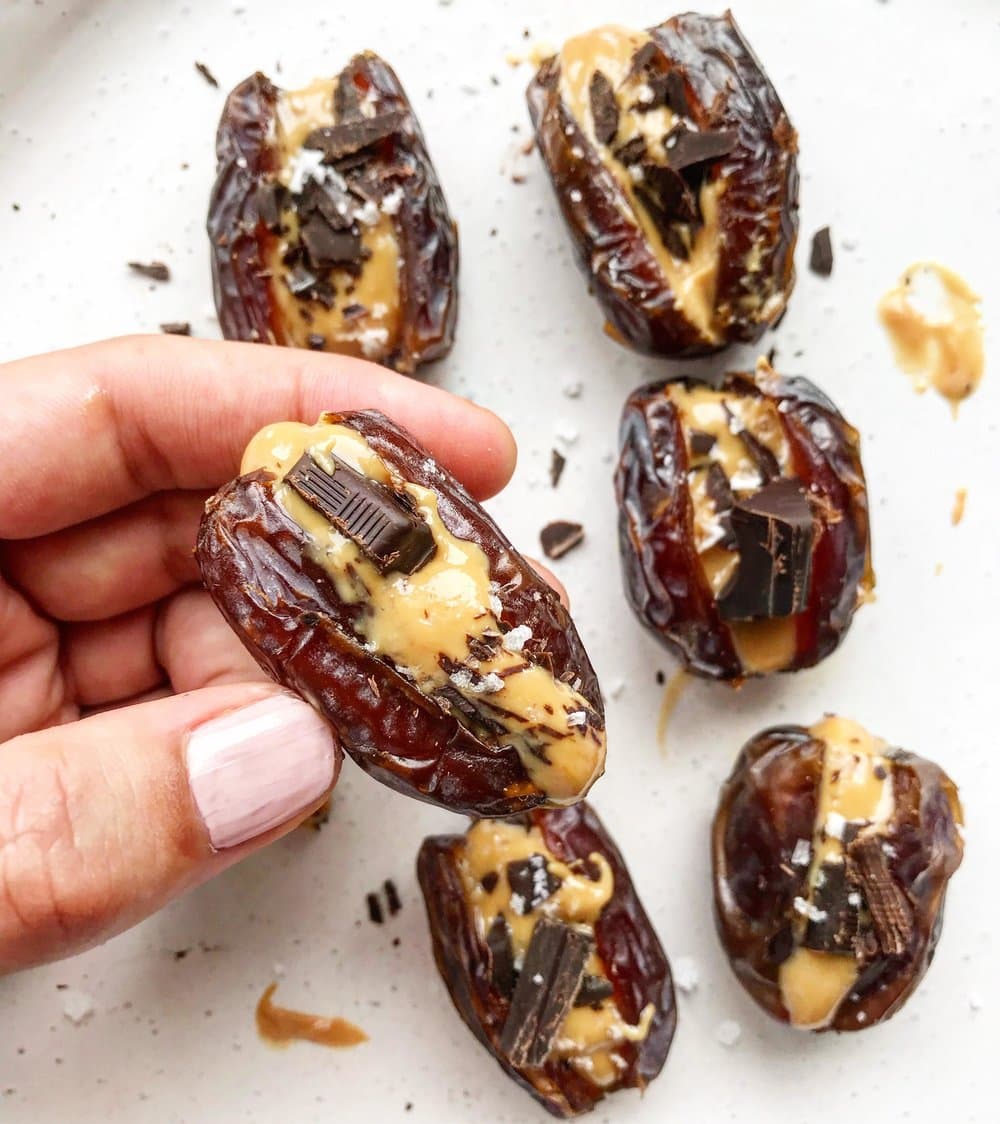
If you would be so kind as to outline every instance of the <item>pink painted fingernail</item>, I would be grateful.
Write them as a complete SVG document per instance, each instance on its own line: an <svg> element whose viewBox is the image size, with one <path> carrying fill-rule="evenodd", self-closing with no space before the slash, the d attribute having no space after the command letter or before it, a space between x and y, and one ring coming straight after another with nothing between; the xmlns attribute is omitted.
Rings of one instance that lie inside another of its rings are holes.
<svg viewBox="0 0 1000 1124"><path fill-rule="evenodd" d="M330 729L310 706L290 694L281 693L266 698L206 722L192 731L185 750L192 794L206 826L212 846L220 851L258 836L300 815L321 799L335 781L340 752Z"/></svg>

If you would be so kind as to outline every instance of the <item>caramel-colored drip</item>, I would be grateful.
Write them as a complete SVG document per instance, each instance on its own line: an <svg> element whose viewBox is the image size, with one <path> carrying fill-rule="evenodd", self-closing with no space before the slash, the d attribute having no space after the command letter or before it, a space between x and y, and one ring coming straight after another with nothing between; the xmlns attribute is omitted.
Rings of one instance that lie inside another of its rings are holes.
<svg viewBox="0 0 1000 1124"><path fill-rule="evenodd" d="M378 210L371 225L361 225L361 243L366 256L358 278L343 268L334 268L330 280L336 292L335 306L327 310L321 302L296 297L286 284L289 271L282 261L289 247L297 241L299 225L294 208L282 212L283 233L271 242L265 265L275 279L270 289L280 310L287 338L278 342L307 348L310 335L323 336L327 350L378 360L387 358L397 345L401 328L399 275L401 259L395 225L390 215ZM302 90L281 92L277 101L274 139L279 159L278 179L287 187L294 177L297 160L318 159L318 153L302 149L302 144L313 129L335 123L334 104L335 80L318 80ZM366 312L347 319L342 311L352 305L360 305Z"/></svg>
<svg viewBox="0 0 1000 1124"><path fill-rule="evenodd" d="M365 475L412 497L415 510L431 528L437 548L433 557L413 574L381 573L353 541L340 533L288 485L278 483L274 498L309 537L308 555L329 574L341 601L362 607L353 628L374 656L388 657L423 692L456 691L475 705L503 709L504 741L514 745L530 778L553 803L571 803L582 796L604 768L605 732L590 725L591 708L573 685L558 680L545 665L532 663L523 653L503 647L499 622L502 607L485 552L476 544L451 534L439 515L436 492L403 479L381 460L357 430L320 421L316 426L285 422L267 427L254 437L243 456L242 473L263 467L282 479L305 452L329 470L331 453ZM470 654L488 636L495 650L487 659ZM475 677L445 671L442 662L475 668Z"/></svg>
<svg viewBox="0 0 1000 1124"><path fill-rule="evenodd" d="M714 320L714 308L721 247L718 217L721 183L705 181L698 197L704 224L695 232L688 261L671 255L657 227L635 189L635 182L628 168L614 154L611 147L597 142L589 96L590 81L595 71L601 71L617 91L621 107L618 130L612 144L616 148L639 136L646 142L649 154L660 163L666 161L663 139L677 120L671 109L664 105L643 113L631 112L629 106L637 99L641 78L627 78L635 52L650 40L650 35L611 24L567 40L560 53L560 94L571 115L613 175L622 192L621 209L636 221L668 282L677 306L711 343L720 339Z"/></svg>
<svg viewBox="0 0 1000 1124"><path fill-rule="evenodd" d="M353 1023L338 1017L327 1017L298 1011L278 1006L272 1002L272 997L277 988L277 983L273 983L265 989L256 1007L256 1024L259 1035L268 1042L277 1045L286 1045L295 1040L309 1041L321 1045L340 1048L349 1047L368 1041L368 1035Z"/></svg>
<svg viewBox="0 0 1000 1124"><path fill-rule="evenodd" d="M892 343L898 365L912 377L915 389L921 393L930 385L950 401L956 414L960 402L974 392L983 377L985 358L980 298L962 278L951 270L935 262L927 261L913 264L905 271L897 284L883 296L878 305L879 315ZM940 287L946 311L943 318L932 318L914 306L912 287L919 274L927 274L934 278Z"/></svg>
<svg viewBox="0 0 1000 1124"><path fill-rule="evenodd" d="M678 669L664 687L657 724L657 739L661 749L665 749L668 726L684 690L690 681L690 675L682 669Z"/></svg>
<svg viewBox="0 0 1000 1124"><path fill-rule="evenodd" d="M467 832L459 866L467 904L482 942L496 917L502 913L509 927L515 966L521 967L538 917L545 915L591 932L614 891L614 875L605 857L595 852L587 858L600 874L594 881L586 872L557 860L545 844L541 829L495 820L479 820ZM648 1035L655 1009L651 1003L642 1011L638 1025L626 1023L613 996L602 1000L597 1007L573 1007L558 1031L552 1047L553 1055L564 1059L596 1085L607 1088L621 1078L627 1063L619 1051L624 1043L642 1041ZM552 895L530 912L523 914L513 907L506 869L508 863L529 858L536 854L544 856L548 871L562 881ZM585 968L586 974L608 978L606 969L595 947ZM497 875L489 890L482 883L487 876Z"/></svg>
<svg viewBox="0 0 1000 1124"><path fill-rule="evenodd" d="M812 858L807 883L810 903L824 863L847 861L844 844L836 831L830 830L831 816L865 824L864 833L883 831L894 811L893 760L886 754L887 746L854 721L830 715L809 729L810 735L824 745L822 769L812 847ZM803 1029L822 1029L830 1024L858 979L858 964L853 955L797 947L779 970L779 987L791 1024ZM805 928L805 918L798 918L797 935L800 941Z"/></svg>
<svg viewBox="0 0 1000 1124"><path fill-rule="evenodd" d="M968 493L968 490L964 487L956 490L951 513L951 524L955 526L959 525L964 517Z"/></svg>

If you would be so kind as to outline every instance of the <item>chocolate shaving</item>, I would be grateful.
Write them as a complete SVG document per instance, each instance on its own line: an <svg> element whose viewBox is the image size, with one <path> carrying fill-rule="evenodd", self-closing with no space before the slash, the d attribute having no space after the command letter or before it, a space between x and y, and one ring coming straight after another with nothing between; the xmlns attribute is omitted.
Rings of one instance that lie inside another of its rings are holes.
<svg viewBox="0 0 1000 1124"><path fill-rule="evenodd" d="M692 454L696 456L704 456L708 454L716 444L716 439L712 434L697 430L689 430L688 435L689 442Z"/></svg>
<svg viewBox="0 0 1000 1124"><path fill-rule="evenodd" d="M619 117L619 106L611 83L601 70L594 70L589 86L589 99L593 120L595 137L600 144L610 145L618 131Z"/></svg>
<svg viewBox="0 0 1000 1124"><path fill-rule="evenodd" d="M494 870L486 873L481 879L480 884L486 893L492 893L499 882L499 873Z"/></svg>
<svg viewBox="0 0 1000 1124"><path fill-rule="evenodd" d="M523 860L518 860L507 864L506 870L507 878L512 894L512 906L519 915L526 915L551 896L559 888L562 880L548 869L547 862L544 855L536 853Z"/></svg>
<svg viewBox="0 0 1000 1124"><path fill-rule="evenodd" d="M348 156L352 156L400 131L408 115L403 111L394 110L367 118L360 118L335 125L318 128L310 132L303 143L304 148L323 151L324 162L336 162Z"/></svg>
<svg viewBox="0 0 1000 1124"><path fill-rule="evenodd" d="M206 64L199 61L195 61L194 66L197 71L205 80L208 84L214 88L219 88L219 82Z"/></svg>
<svg viewBox="0 0 1000 1124"><path fill-rule="evenodd" d="M809 266L810 270L820 276L828 277L832 274L833 264L833 253L830 227L826 226L816 231L812 238Z"/></svg>
<svg viewBox="0 0 1000 1124"><path fill-rule="evenodd" d="M738 137L736 130L730 129L715 131L696 131L679 124L674 126L664 139L664 146L670 166L677 171L715 161L727 155L735 148Z"/></svg>
<svg viewBox="0 0 1000 1124"><path fill-rule="evenodd" d="M553 521L546 525L540 533L540 541L545 555L552 559L559 559L584 541L584 529L581 524L567 521Z"/></svg>
<svg viewBox="0 0 1000 1124"><path fill-rule="evenodd" d="M155 281L166 282L170 280L171 276L169 268L165 263L157 261L146 263L135 261L128 261L128 267L134 272Z"/></svg>
<svg viewBox="0 0 1000 1124"><path fill-rule="evenodd" d="M672 167L647 162L642 164L643 178L636 190L645 199L649 193L653 193L656 202L670 221L685 223L691 223L698 220L698 208L693 192L679 172Z"/></svg>
<svg viewBox="0 0 1000 1124"><path fill-rule="evenodd" d="M764 484L780 478L781 470L777 459L769 449L746 428L740 428L737 433L759 473Z"/></svg>
<svg viewBox="0 0 1000 1124"><path fill-rule="evenodd" d="M734 580L717 601L720 614L725 620L753 620L786 617L802 611L808 600L813 534L812 508L797 479L782 479L770 483L751 495L736 499L729 517L740 557Z"/></svg>
<svg viewBox="0 0 1000 1124"><path fill-rule="evenodd" d="M273 233L277 233L281 226L282 211L288 204L289 194L287 188L279 182L271 180L264 180L258 186L256 194L256 201L259 220Z"/></svg>
<svg viewBox="0 0 1000 1124"><path fill-rule="evenodd" d="M383 573L393 570L412 573L426 563L437 550L431 528L407 504L405 500L384 485L365 476L331 454L333 472L329 473L305 453L286 476L285 481L312 506L323 514L338 531L352 539Z"/></svg>
<svg viewBox="0 0 1000 1124"><path fill-rule="evenodd" d="M551 452L550 471L550 480L553 488L557 487L566 464L566 457L558 450L553 448Z"/></svg>
<svg viewBox="0 0 1000 1124"><path fill-rule="evenodd" d="M852 872L862 888L879 948L884 956L896 958L905 956L909 948L914 928L912 907L907 896L890 871L881 838L873 833L857 837L848 848L847 853Z"/></svg>
<svg viewBox="0 0 1000 1124"><path fill-rule="evenodd" d="M380 902L375 892L366 894L366 900L370 922L381 925L384 919Z"/></svg>
<svg viewBox="0 0 1000 1124"><path fill-rule="evenodd" d="M315 268L328 269L340 264L360 262L362 255L361 234L347 230L336 230L319 214L314 214L301 229L301 238L308 254L310 262Z"/></svg>
<svg viewBox="0 0 1000 1124"><path fill-rule="evenodd" d="M191 336L191 324L188 322L181 322L164 322L159 325L161 332L172 335Z"/></svg>
<svg viewBox="0 0 1000 1124"><path fill-rule="evenodd" d="M627 166L638 164L645 158L647 151L646 140L642 137L637 135L613 151L614 156L622 163Z"/></svg>
<svg viewBox="0 0 1000 1124"><path fill-rule="evenodd" d="M813 892L812 903L816 911L808 921L802 942L805 947L818 951L853 955L859 930L860 893L857 905L852 905L848 897L853 893L858 893L857 886L849 880L845 862L823 862L820 870L823 876L818 882Z"/></svg>
<svg viewBox="0 0 1000 1124"><path fill-rule="evenodd" d="M611 981L603 976L585 974L573 1003L575 1007L592 1006L597 1006L605 999L610 997L614 991L614 987Z"/></svg>
<svg viewBox="0 0 1000 1124"><path fill-rule="evenodd" d="M399 913L402 908L402 904L399 896L397 887L392 879L386 879L383 884L383 888L385 894L390 916L394 916Z"/></svg>
<svg viewBox="0 0 1000 1124"><path fill-rule="evenodd" d="M486 933L486 943L489 954L490 968L490 977L494 988L505 998L510 998L514 993L516 978L511 933L505 917L501 912L495 917Z"/></svg>
<svg viewBox="0 0 1000 1124"><path fill-rule="evenodd" d="M500 1040L500 1049L511 1065L517 1068L540 1066L544 1063L559 1028L572 1007L584 973L584 967L594 945L591 937L563 923L543 916L536 922L511 1001L510 1007Z"/></svg>
<svg viewBox="0 0 1000 1124"><path fill-rule="evenodd" d="M671 70L666 74L655 78L653 82L654 88L661 93L662 100L677 116L688 116L690 110L685 83L679 71Z"/></svg>
<svg viewBox="0 0 1000 1124"><path fill-rule="evenodd" d="M325 346L325 336L318 333L310 333L307 337L307 345L310 350L322 351Z"/></svg>
<svg viewBox="0 0 1000 1124"><path fill-rule="evenodd" d="M719 544L727 549L736 549L737 543L732 527L731 513L735 500L729 480L720 464L713 462L705 470L705 490L714 507L718 524L724 533Z"/></svg>

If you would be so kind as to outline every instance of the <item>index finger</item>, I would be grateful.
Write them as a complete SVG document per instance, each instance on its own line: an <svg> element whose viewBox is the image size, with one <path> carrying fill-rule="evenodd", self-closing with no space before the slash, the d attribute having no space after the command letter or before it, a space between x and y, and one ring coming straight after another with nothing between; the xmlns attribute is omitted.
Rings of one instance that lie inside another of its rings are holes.
<svg viewBox="0 0 1000 1124"><path fill-rule="evenodd" d="M264 425L283 420L314 421L323 410L378 409L406 428L479 499L496 493L510 479L517 454L509 428L491 412L439 389L361 360L295 349L164 336L123 338L8 363L0 368L0 394L5 405L5 424L0 433L0 538L31 538L92 518L160 490L213 488L237 474L244 445Z"/></svg>

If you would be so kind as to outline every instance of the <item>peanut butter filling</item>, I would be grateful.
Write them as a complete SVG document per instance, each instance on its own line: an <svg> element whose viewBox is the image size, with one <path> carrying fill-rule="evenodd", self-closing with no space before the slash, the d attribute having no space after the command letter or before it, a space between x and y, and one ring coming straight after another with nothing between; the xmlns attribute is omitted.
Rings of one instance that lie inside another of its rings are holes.
<svg viewBox="0 0 1000 1124"><path fill-rule="evenodd" d="M552 803L572 803L585 793L604 768L605 732L592 726L592 708L573 685L558 680L544 665L532 663L523 653L526 627L505 633L500 625L502 591L491 579L488 558L477 544L453 536L439 516L436 492L403 479L374 452L360 432L321 421L314 426L283 422L265 428L253 438L244 455L241 473L264 468L282 479L305 452L328 471L332 454L366 476L408 494L421 518L430 526L437 548L434 557L413 573L380 573L355 542L336 531L324 517L284 482L276 483L274 497L307 536L309 557L327 571L342 602L363 607L355 624L357 639L374 655L388 660L427 696L445 690L457 693L504 726L500 741L514 746L530 778ZM488 658L473 653L494 650Z"/></svg>
<svg viewBox="0 0 1000 1124"><path fill-rule="evenodd" d="M711 343L719 340L714 311L720 257L719 200L723 183L706 181L698 193L703 224L694 235L688 260L672 255L636 190L636 179L609 146L597 141L589 94L590 83L595 70L603 73L616 91L625 95L614 147L619 147L636 138L643 138L652 157L662 162L667 161L663 140L678 119L668 106L660 106L641 113L628 110L627 105L638 96L641 77L628 78L635 52L651 39L648 33L610 24L567 40L560 53L560 94L567 108L621 188L620 210L639 226L669 284L677 306ZM614 257L615 249L610 247L609 256Z"/></svg>
<svg viewBox="0 0 1000 1124"><path fill-rule="evenodd" d="M739 433L743 429L773 456L783 477L792 475L790 449L776 405L770 398L721 392L706 385L676 383L669 384L665 392L677 409L686 440L688 463L688 483L693 507L695 543L709 587L716 598L726 589L739 563L739 553L719 545L726 535L715 505L708 491L708 469L715 463L721 468L734 492L751 491L765 484L760 468ZM795 617L786 617L770 620L728 621L736 650L745 671L764 674L790 666L796 651ZM691 444L694 432L712 439L711 449L699 453Z"/></svg>
<svg viewBox="0 0 1000 1124"><path fill-rule="evenodd" d="M295 295L288 286L289 270L283 259L298 238L299 222L294 206L282 211L283 232L270 243L264 264L274 279L271 290L288 338L279 342L302 347L311 346L310 337L322 336L326 349L379 361L392 353L398 343L401 327L400 250L392 215L393 205L386 200L379 209L373 202L362 208L361 242L364 259L357 277L345 268L335 268L330 276L336 295L333 307ZM334 105L336 79L321 79L300 90L281 92L277 100L273 139L279 162L278 179L283 185L297 192L308 178L339 178L335 169L320 163L320 151L301 148L309 133L317 128L337 123ZM367 103L361 103L363 114Z"/></svg>
<svg viewBox="0 0 1000 1124"><path fill-rule="evenodd" d="M547 848L540 828L493 820L480 820L468 830L459 864L467 904L482 942L496 917L502 913L510 930L515 969L521 969L537 919L543 915L580 927L590 933L614 891L614 876L606 859L597 852L587 857L600 874L594 881L585 872L557 860ZM612 995L593 1006L573 1007L557 1032L551 1052L561 1058L599 1087L608 1087L621 1078L628 1064L619 1051L626 1042L641 1042L647 1037L655 1011L653 1004L646 1005L636 1026L625 1021ZM561 881L552 894L526 913L522 902L513 902L506 868L509 863L528 859L535 855L544 856L547 871ZM595 948L585 968L588 975L608 978L603 962Z"/></svg>
<svg viewBox="0 0 1000 1124"><path fill-rule="evenodd" d="M807 884L808 896L797 900L799 941L813 907L812 900L826 865L846 863L845 827L861 825L858 834L882 834L894 812L893 762L885 742L872 736L856 722L830 715L809 729L812 737L824 744L823 763ZM856 956L798 947L779 969L779 988L790 1022L798 1028L815 1030L829 1026L857 981L859 972Z"/></svg>
<svg viewBox="0 0 1000 1124"><path fill-rule="evenodd" d="M295 1040L303 1040L331 1047L350 1047L368 1041L368 1035L353 1023L341 1018L316 1015L278 1006L271 1000L278 985L274 982L263 992L256 1009L256 1026L261 1037L272 1044L284 1046Z"/></svg>
<svg viewBox="0 0 1000 1124"><path fill-rule="evenodd" d="M915 389L921 393L931 386L950 401L956 415L959 403L974 392L982 379L985 359L980 298L960 276L938 263L926 261L916 263L907 268L896 285L881 298L878 307L879 315L893 346L897 363L912 378ZM928 315L914 304L915 283L919 283L921 275L927 275L939 286L945 313L940 317Z"/></svg>

